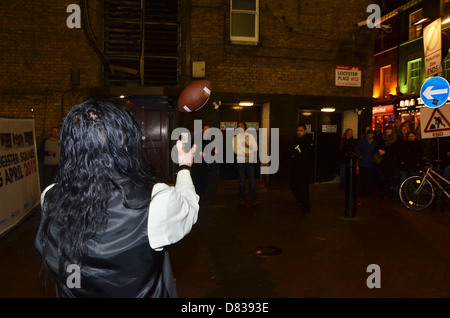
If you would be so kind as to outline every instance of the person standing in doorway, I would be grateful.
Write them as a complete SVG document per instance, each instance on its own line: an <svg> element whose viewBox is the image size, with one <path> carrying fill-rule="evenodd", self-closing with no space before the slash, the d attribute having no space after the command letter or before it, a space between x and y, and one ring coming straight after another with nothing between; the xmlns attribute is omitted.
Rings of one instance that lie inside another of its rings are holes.
<svg viewBox="0 0 450 318"><path fill-rule="evenodd" d="M192 164L192 168L191 173L193 181L197 194L202 198L206 191L208 182L210 166L211 164L208 158L216 154L219 151L215 148L211 153L206 153L203 151L207 145L211 143L212 141L209 136L210 134L210 124L203 124L201 137L202 141L202 145L197 145L197 151L196 155L201 156L201 162Z"/></svg>
<svg viewBox="0 0 450 318"><path fill-rule="evenodd" d="M239 188L240 204L245 204L246 197L245 193L246 187L245 188L246 175L248 178L248 184L251 203L253 205L258 205L259 201L256 200L255 181L255 167L257 160L257 156L258 146L254 135L247 132L247 127L245 122L240 121L237 128L238 134L233 138L232 142L233 150L237 157L237 164L239 176Z"/></svg>
<svg viewBox="0 0 450 318"><path fill-rule="evenodd" d="M60 154L60 146L59 131L58 127L52 127L50 137L44 140L41 144L38 152L39 162L42 167L42 171L41 190L45 189L48 185L52 184L56 176L57 172L59 168Z"/></svg>
<svg viewBox="0 0 450 318"><path fill-rule="evenodd" d="M289 153L291 160L291 164L290 187L292 192L297 200L296 210L297 209L304 213L310 212L310 206L309 185L312 181L312 152L313 148L311 139L307 132L306 126L303 124L298 124L296 132L297 135L289 151Z"/></svg>

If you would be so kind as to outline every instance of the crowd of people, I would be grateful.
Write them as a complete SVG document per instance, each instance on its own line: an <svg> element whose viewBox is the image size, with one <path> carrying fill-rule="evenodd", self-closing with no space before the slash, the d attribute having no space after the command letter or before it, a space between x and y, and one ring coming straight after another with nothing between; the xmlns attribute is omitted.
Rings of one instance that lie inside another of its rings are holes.
<svg viewBox="0 0 450 318"><path fill-rule="evenodd" d="M178 164L176 182L174 186L158 182L150 171L145 168L145 159L142 150L142 133L139 125L128 109L107 101L88 100L73 107L62 121L61 132L54 126L51 137L42 142L39 154L44 176L41 203L42 217L34 245L42 257L46 271L53 273L57 297L177 297L177 292L166 247L178 242L190 232L198 217L200 199L206 191L209 171L207 157L218 153L217 149L207 150L195 144L186 152L181 140L177 141ZM346 129L339 146L341 165L341 188L345 187L347 166L352 158L357 164L358 192L363 195L378 195L383 198L398 199L398 187L407 177L417 174L424 163L431 160L425 145L407 123L396 121L385 125L366 126L359 141L355 138L352 129ZM296 209L303 213L311 212L309 186L312 182L313 142L305 124L296 126L296 135L289 151L291 166L289 186L297 201ZM238 133L233 140L233 149L238 160L240 205L246 203L246 177L251 203L257 205L254 182L255 156L258 146L257 141L247 130L245 122L238 122ZM83 269L83 284L73 289L68 283L68 276L73 265ZM444 176L449 179L450 139L445 138L442 145ZM203 124L201 140L208 141L209 125ZM196 154L202 158L200 163L193 165Z"/></svg>
<svg viewBox="0 0 450 318"><path fill-rule="evenodd" d="M432 163L436 156L431 148L435 148L432 144L436 140L426 141L420 139L420 127L413 130L410 121L402 122L398 118L384 126L378 122L372 130L372 126L366 126L359 141L353 137L353 129L346 129L339 146L341 157L341 188L345 188L345 167L349 162L350 157L357 158L357 192L362 195L370 195L393 200L399 200L398 191L401 184L408 177L419 174L420 170L427 163ZM443 139L440 157L442 165L441 169L448 174L449 157L448 139Z"/></svg>

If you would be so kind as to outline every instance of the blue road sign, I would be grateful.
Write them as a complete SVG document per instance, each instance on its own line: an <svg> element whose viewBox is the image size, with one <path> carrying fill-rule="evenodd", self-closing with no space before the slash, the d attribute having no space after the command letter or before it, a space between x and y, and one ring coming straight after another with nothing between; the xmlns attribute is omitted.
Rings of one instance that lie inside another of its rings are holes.
<svg viewBox="0 0 450 318"><path fill-rule="evenodd" d="M432 77L423 84L421 89L420 96L422 100L425 105L431 108L436 108L441 106L446 103L450 93L450 88L449 84L447 80L441 77Z"/></svg>

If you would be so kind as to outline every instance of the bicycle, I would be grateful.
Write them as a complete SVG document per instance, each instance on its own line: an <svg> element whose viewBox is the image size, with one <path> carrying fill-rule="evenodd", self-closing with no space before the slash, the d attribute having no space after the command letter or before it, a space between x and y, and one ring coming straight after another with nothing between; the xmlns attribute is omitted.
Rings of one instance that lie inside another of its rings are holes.
<svg viewBox="0 0 450 318"><path fill-rule="evenodd" d="M408 208L414 210L422 210L430 206L435 196L435 186L437 186L450 200L450 195L438 181L440 178L450 186L450 182L433 170L431 165L429 165L425 173L417 176L412 176L404 180L399 189L399 195L402 203ZM435 179L433 175L439 178L439 179Z"/></svg>

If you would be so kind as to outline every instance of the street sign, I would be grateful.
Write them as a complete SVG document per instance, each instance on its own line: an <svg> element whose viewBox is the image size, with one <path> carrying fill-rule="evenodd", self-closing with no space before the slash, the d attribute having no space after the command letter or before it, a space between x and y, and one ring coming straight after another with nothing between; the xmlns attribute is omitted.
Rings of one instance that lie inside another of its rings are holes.
<svg viewBox="0 0 450 318"><path fill-rule="evenodd" d="M423 139L450 136L450 103L438 108L431 108L425 107L421 108L420 112L421 132L421 138Z"/></svg>
<svg viewBox="0 0 450 318"><path fill-rule="evenodd" d="M362 68L358 66L347 66L337 65L335 68L335 85L338 86L357 87L361 87L361 76Z"/></svg>
<svg viewBox="0 0 450 318"><path fill-rule="evenodd" d="M423 84L421 89L420 96L422 100L425 105L431 108L436 108L441 106L446 103L450 93L450 88L449 84L445 78L439 77L432 77Z"/></svg>
<svg viewBox="0 0 450 318"><path fill-rule="evenodd" d="M424 52L425 62L425 76L428 77L435 75L439 73L439 69L442 61L442 54L441 47L442 49L441 28L441 18L437 19L425 27L423 31Z"/></svg>

